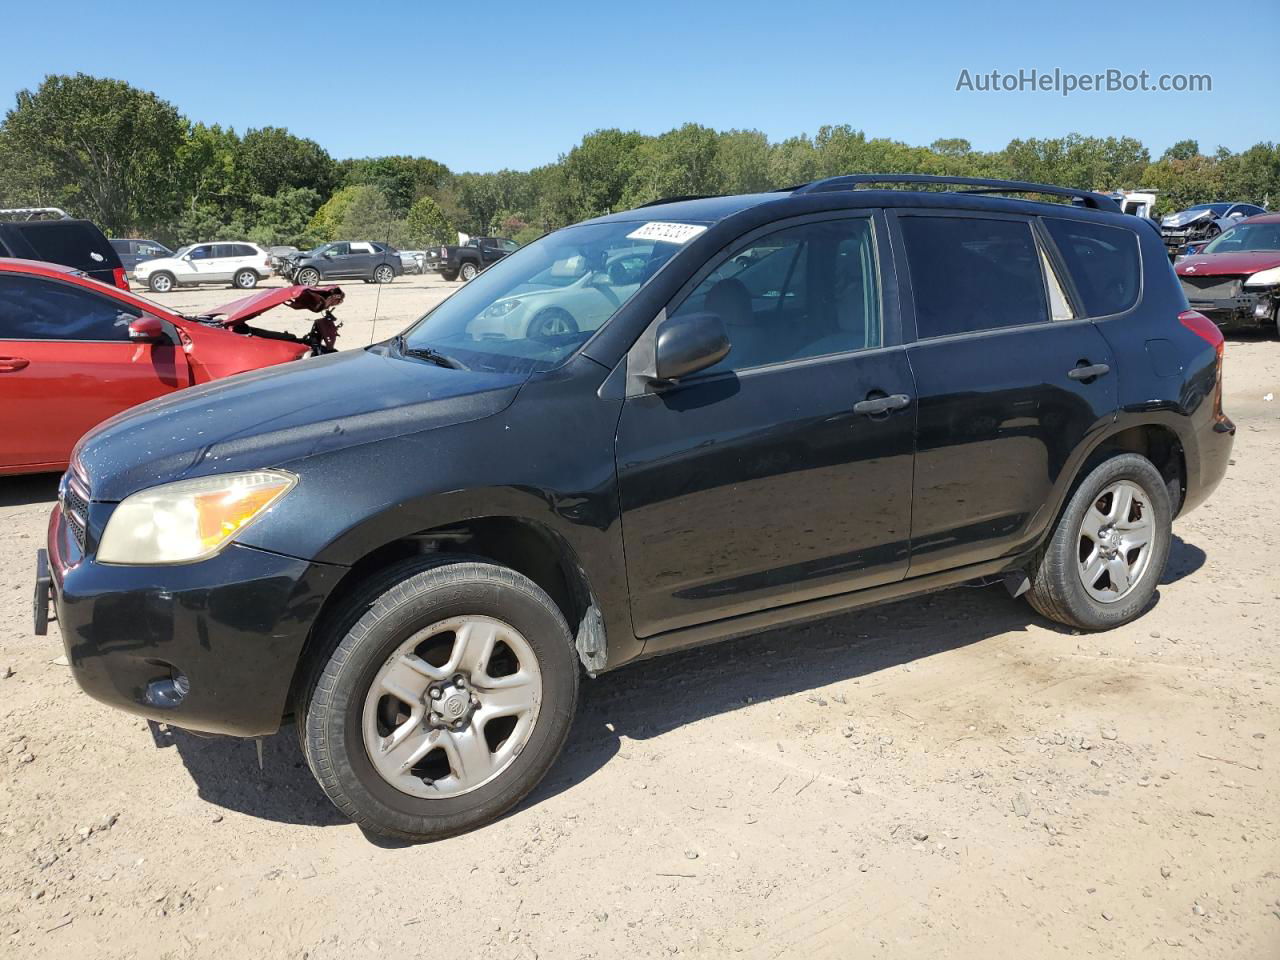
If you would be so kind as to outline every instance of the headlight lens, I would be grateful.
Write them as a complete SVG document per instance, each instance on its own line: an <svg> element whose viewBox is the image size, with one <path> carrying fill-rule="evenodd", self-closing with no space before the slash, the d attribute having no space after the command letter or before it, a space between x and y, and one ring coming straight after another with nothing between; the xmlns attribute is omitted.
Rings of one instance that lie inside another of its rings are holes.
<svg viewBox="0 0 1280 960"><path fill-rule="evenodd" d="M1280 266L1278 266L1255 273L1245 280L1245 286L1262 286L1280 284Z"/></svg>
<svg viewBox="0 0 1280 960"><path fill-rule="evenodd" d="M495 317L503 317L508 315L518 308L522 302L517 298L498 302L493 304L484 311L484 316Z"/></svg>
<svg viewBox="0 0 1280 960"><path fill-rule="evenodd" d="M180 481L137 492L121 502L111 515L97 551L98 562L120 564L174 564L194 562L214 555L235 536L293 488L297 478L281 471L263 470Z"/></svg>

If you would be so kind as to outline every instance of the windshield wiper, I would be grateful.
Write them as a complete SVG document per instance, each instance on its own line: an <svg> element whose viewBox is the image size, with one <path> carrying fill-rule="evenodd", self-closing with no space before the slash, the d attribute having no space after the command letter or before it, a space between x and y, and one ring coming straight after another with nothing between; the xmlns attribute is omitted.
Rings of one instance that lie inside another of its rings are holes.
<svg viewBox="0 0 1280 960"><path fill-rule="evenodd" d="M404 335L402 334L396 337L397 347L403 356L425 360L439 366L452 369L463 370L467 369L461 362L452 357L434 350L428 347L408 347Z"/></svg>

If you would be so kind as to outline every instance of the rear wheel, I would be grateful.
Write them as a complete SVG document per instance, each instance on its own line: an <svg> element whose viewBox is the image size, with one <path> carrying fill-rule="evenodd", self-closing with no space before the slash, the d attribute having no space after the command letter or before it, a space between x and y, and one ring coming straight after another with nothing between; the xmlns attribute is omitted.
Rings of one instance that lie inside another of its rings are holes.
<svg viewBox="0 0 1280 960"><path fill-rule="evenodd" d="M460 268L459 275L464 282L474 279L478 272L476 265L472 263L464 263Z"/></svg>
<svg viewBox="0 0 1280 960"><path fill-rule="evenodd" d="M308 267L300 270L296 273L294 279L297 284L309 286L317 284L321 279L320 272L314 268Z"/></svg>
<svg viewBox="0 0 1280 960"><path fill-rule="evenodd" d="M389 264L381 264L375 268L372 279L376 283L383 284L393 282L395 275L394 270Z"/></svg>
<svg viewBox="0 0 1280 960"><path fill-rule="evenodd" d="M442 271L441 275L444 280L451 282L458 281L458 272Z"/></svg>
<svg viewBox="0 0 1280 960"><path fill-rule="evenodd" d="M1110 629L1133 620L1147 608L1164 571L1170 546L1172 510L1167 484L1151 462L1138 454L1125 454L1104 461L1091 471L1071 498L1037 564L1028 598L1038 613L1066 625L1088 630Z"/></svg>
<svg viewBox="0 0 1280 960"><path fill-rule="evenodd" d="M259 279L258 275L255 271L248 269L243 269L236 272L233 278L233 285L238 288L243 289L253 289L258 283Z"/></svg>
<svg viewBox="0 0 1280 960"><path fill-rule="evenodd" d="M175 284L175 279L172 274L162 272L158 272L151 275L148 282L149 289L154 292L161 293L168 292L174 288Z"/></svg>
<svg viewBox="0 0 1280 960"><path fill-rule="evenodd" d="M579 667L569 630L559 609L535 583L509 569L485 562L417 563L399 567L355 597L331 624L329 652L318 662L308 695L298 711L305 756L326 794L341 810L370 832L407 839L438 839L491 822L515 805L539 782L563 747L576 705Z"/></svg>

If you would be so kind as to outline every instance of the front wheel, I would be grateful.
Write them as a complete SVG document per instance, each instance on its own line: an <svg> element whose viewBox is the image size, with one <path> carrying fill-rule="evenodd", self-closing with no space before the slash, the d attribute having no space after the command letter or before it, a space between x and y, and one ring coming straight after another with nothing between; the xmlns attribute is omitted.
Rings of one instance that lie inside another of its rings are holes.
<svg viewBox="0 0 1280 960"><path fill-rule="evenodd" d="M460 267L459 275L464 282L474 279L478 272L476 265L472 263L465 263Z"/></svg>
<svg viewBox="0 0 1280 960"><path fill-rule="evenodd" d="M1086 630L1101 630L1123 625L1138 617L1149 605L1166 565L1171 541L1172 506L1166 482L1150 461L1138 454L1125 454L1103 461L1088 474L1073 495L1036 564L1028 599L1037 612L1062 624Z"/></svg>
<svg viewBox="0 0 1280 960"><path fill-rule="evenodd" d="M310 286L320 283L321 277L319 271L314 268L304 268L296 272L294 279L296 283L305 286Z"/></svg>
<svg viewBox="0 0 1280 960"><path fill-rule="evenodd" d="M331 624L330 647L298 711L305 756L322 788L338 808L370 832L409 840L439 839L489 823L518 803L543 777L564 745L576 706L579 669L572 639L563 615L546 593L524 576L488 562L416 563L395 569L355 597Z"/></svg>
<svg viewBox="0 0 1280 960"><path fill-rule="evenodd" d="M389 265L385 264L381 264L375 268L373 275L373 282L383 284L393 282L395 275L393 268Z"/></svg>
<svg viewBox="0 0 1280 960"><path fill-rule="evenodd" d="M162 272L152 273L147 284L152 292L163 293L168 292L174 288L175 284L175 280L172 274Z"/></svg>
<svg viewBox="0 0 1280 960"><path fill-rule="evenodd" d="M255 271L247 269L237 271L233 278L233 284L236 288L243 289L251 289L257 286L259 278Z"/></svg>

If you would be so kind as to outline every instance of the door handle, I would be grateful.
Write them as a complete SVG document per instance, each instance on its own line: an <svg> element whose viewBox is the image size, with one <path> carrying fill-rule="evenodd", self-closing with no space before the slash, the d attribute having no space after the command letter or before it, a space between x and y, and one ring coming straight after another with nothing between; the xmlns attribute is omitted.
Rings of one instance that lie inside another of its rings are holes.
<svg viewBox="0 0 1280 960"><path fill-rule="evenodd" d="M1086 364L1074 368L1068 372L1068 376L1072 379L1082 381L1089 381L1108 373L1110 369L1109 365L1105 364Z"/></svg>
<svg viewBox="0 0 1280 960"><path fill-rule="evenodd" d="M8 357L0 357L0 372L14 372L19 371L29 366L29 362L26 358Z"/></svg>
<svg viewBox="0 0 1280 960"><path fill-rule="evenodd" d="M911 397L903 394L883 396L868 399L855 403L853 407L854 413L874 416L905 408L911 403Z"/></svg>

